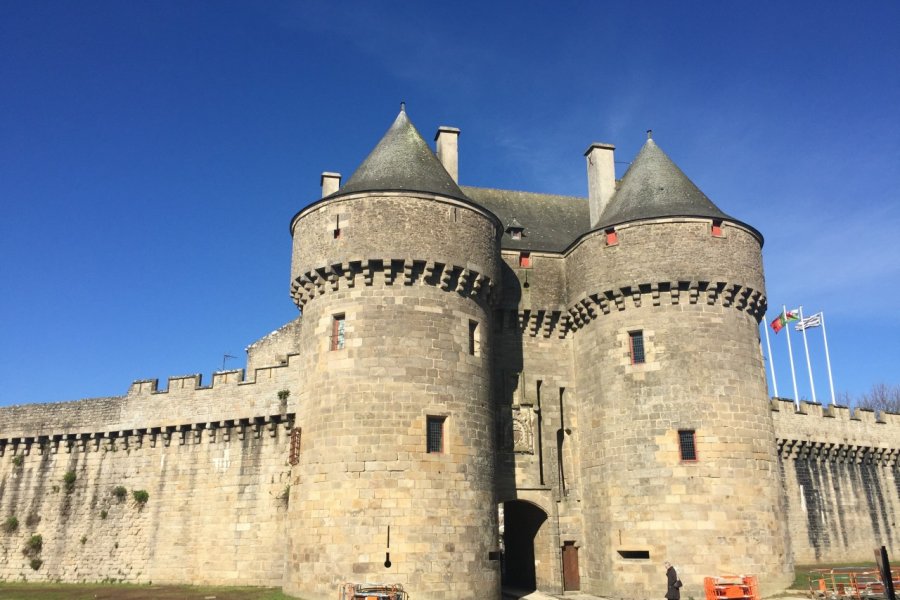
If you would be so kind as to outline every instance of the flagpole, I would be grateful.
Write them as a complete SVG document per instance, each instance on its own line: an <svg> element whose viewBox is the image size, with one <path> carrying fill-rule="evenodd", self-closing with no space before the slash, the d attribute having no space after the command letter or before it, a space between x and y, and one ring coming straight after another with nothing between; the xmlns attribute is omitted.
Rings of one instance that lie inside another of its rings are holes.
<svg viewBox="0 0 900 600"><path fill-rule="evenodd" d="M797 387L794 363L792 353L792 347L790 339L790 327L787 318L788 316L785 304L783 306L783 313L785 320L785 325L787 343L789 351L789 355L791 370L796 411L800 412L800 401Z"/></svg>
<svg viewBox="0 0 900 600"><path fill-rule="evenodd" d="M806 331L807 327L803 327L801 331L802 331L806 358L810 383L812 400L815 404L817 400L810 359ZM799 310L800 324L804 323L802 305L800 305L798 309Z"/></svg>
<svg viewBox="0 0 900 600"><path fill-rule="evenodd" d="M768 353L768 358L771 374L773 384L774 396L775 398L779 398L777 384L771 347L768 331L769 324L765 318L763 323Z"/></svg>
<svg viewBox="0 0 900 600"><path fill-rule="evenodd" d="M833 406L836 403L835 398L831 367L827 339L825 324L824 312L820 313L822 326L824 345L825 348L826 362L828 370L829 381L831 396L831 402Z"/></svg>

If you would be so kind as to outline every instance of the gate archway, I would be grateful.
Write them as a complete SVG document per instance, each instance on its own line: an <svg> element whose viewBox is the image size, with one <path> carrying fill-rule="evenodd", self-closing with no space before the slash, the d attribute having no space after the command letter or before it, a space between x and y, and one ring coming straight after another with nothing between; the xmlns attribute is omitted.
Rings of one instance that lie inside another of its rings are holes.
<svg viewBox="0 0 900 600"><path fill-rule="evenodd" d="M503 528L504 550L503 585L512 588L531 591L536 590L535 553L535 538L548 516L544 510L527 501L514 500L503 503Z"/></svg>

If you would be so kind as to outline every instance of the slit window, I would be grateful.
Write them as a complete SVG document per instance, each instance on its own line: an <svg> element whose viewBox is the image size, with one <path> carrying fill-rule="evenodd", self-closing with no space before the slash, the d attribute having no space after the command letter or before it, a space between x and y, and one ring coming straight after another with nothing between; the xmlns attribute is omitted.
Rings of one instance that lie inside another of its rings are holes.
<svg viewBox="0 0 900 600"><path fill-rule="evenodd" d="M650 554L648 550L617 550L618 554L623 558L632 560L639 559L650 559Z"/></svg>
<svg viewBox="0 0 900 600"><path fill-rule="evenodd" d="M644 339L642 330L629 332L629 340L631 364L641 364L645 363Z"/></svg>
<svg viewBox="0 0 900 600"><path fill-rule="evenodd" d="M696 442L695 430L678 430L680 457L682 461L697 461Z"/></svg>
<svg viewBox="0 0 900 600"><path fill-rule="evenodd" d="M519 255L519 267L524 268L531 268L532 262L530 252L521 252Z"/></svg>
<svg viewBox="0 0 900 600"><path fill-rule="evenodd" d="M444 453L444 425L446 418L442 416L428 416L426 428L426 449L427 453Z"/></svg>
<svg viewBox="0 0 900 600"><path fill-rule="evenodd" d="M344 314L333 315L331 337L331 350L334 351L343 349L345 345L345 318Z"/></svg>
<svg viewBox="0 0 900 600"><path fill-rule="evenodd" d="M469 321L468 336L468 353L473 356L480 356L480 338L479 325L477 321L471 320Z"/></svg>

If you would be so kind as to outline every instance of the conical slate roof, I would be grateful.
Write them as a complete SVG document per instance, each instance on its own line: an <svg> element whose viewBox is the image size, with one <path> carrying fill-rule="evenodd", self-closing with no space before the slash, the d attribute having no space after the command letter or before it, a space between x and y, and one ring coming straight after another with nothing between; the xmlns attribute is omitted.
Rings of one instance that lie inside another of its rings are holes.
<svg viewBox="0 0 900 600"><path fill-rule="evenodd" d="M623 177L618 188L598 220L598 227L606 227L637 220L677 216L735 220L724 213L692 182L652 140L648 139Z"/></svg>
<svg viewBox="0 0 900 600"><path fill-rule="evenodd" d="M332 197L353 193L381 191L414 191L438 194L469 201L440 162L407 116L405 109L402 108L392 125L380 141L349 179Z"/></svg>

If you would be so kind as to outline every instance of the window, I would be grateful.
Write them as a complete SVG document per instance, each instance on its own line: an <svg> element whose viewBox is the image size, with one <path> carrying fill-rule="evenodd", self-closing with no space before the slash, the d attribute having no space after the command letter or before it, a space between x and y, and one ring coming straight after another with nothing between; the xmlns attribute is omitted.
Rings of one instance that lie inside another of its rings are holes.
<svg viewBox="0 0 900 600"><path fill-rule="evenodd" d="M331 350L340 350L344 348L345 342L345 319L344 314L333 315L331 338Z"/></svg>
<svg viewBox="0 0 900 600"><path fill-rule="evenodd" d="M291 430L290 441L289 463L296 466L299 462L300 445L301 435L301 428L294 428Z"/></svg>
<svg viewBox="0 0 900 600"><path fill-rule="evenodd" d="M605 231L606 235L606 245L609 246L613 245L617 245L618 241L617 232L613 229L608 229Z"/></svg>
<svg viewBox="0 0 900 600"><path fill-rule="evenodd" d="M524 268L531 268L532 265L531 260L530 252L521 252L519 256L519 267Z"/></svg>
<svg viewBox="0 0 900 600"><path fill-rule="evenodd" d="M633 331L629 332L630 354L631 360L631 364L641 364L645 363L645 358L643 333L640 329L639 331Z"/></svg>
<svg viewBox="0 0 900 600"><path fill-rule="evenodd" d="M480 335L477 321L471 320L469 322L469 335L468 342L469 344L468 351L470 355L475 356L480 355Z"/></svg>
<svg viewBox="0 0 900 600"><path fill-rule="evenodd" d="M695 439L695 430L678 430L680 457L682 461L696 461L697 457Z"/></svg>
<svg viewBox="0 0 900 600"><path fill-rule="evenodd" d="M722 228L722 220L713 220L711 227L711 235L714 237L723 237Z"/></svg>
<svg viewBox="0 0 900 600"><path fill-rule="evenodd" d="M426 447L427 453L444 453L444 427L445 417L441 416L427 416Z"/></svg>

